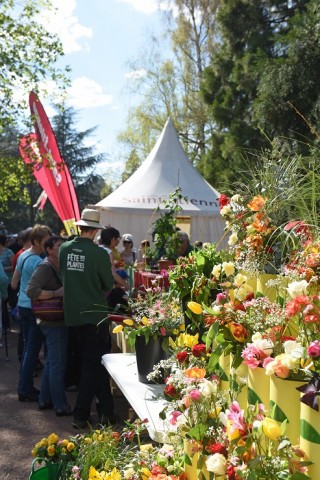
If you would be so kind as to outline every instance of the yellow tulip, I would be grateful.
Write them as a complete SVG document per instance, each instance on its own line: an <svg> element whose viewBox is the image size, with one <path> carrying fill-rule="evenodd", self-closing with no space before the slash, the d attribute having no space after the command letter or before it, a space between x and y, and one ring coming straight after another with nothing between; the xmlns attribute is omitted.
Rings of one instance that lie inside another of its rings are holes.
<svg viewBox="0 0 320 480"><path fill-rule="evenodd" d="M187 347L191 348L193 346L198 344L199 342L199 334L197 333L196 335L192 335L185 333L181 334L180 334L176 341L176 344L181 347Z"/></svg>
<svg viewBox="0 0 320 480"><path fill-rule="evenodd" d="M228 421L226 430L227 434L228 440L231 441L238 439L240 436L240 432L237 428L232 431L231 430L232 422L230 421Z"/></svg>
<svg viewBox="0 0 320 480"><path fill-rule="evenodd" d="M152 475L150 471L147 467L142 467L140 473L141 471L141 474L142 480L146 480Z"/></svg>
<svg viewBox="0 0 320 480"><path fill-rule="evenodd" d="M91 465L89 472L89 479L87 480L100 480L101 478L101 477L98 471L92 466Z"/></svg>
<svg viewBox="0 0 320 480"><path fill-rule="evenodd" d="M212 410L211 411L210 410L208 414L209 418L213 419L217 417L220 413L222 409L221 407L217 406Z"/></svg>
<svg viewBox="0 0 320 480"><path fill-rule="evenodd" d="M146 326L148 326L150 323L148 319L146 318L148 317L144 317L141 319L141 323Z"/></svg>
<svg viewBox="0 0 320 480"><path fill-rule="evenodd" d="M187 305L190 310L194 313L196 314L200 314L204 311L203 310L200 304L196 302L192 301L189 301Z"/></svg>
<svg viewBox="0 0 320 480"><path fill-rule="evenodd" d="M116 334L117 333L121 332L123 329L124 328L123 325L118 325L113 329L112 333Z"/></svg>
<svg viewBox="0 0 320 480"><path fill-rule="evenodd" d="M275 420L268 417L266 417L262 422L262 428L265 435L270 439L274 441L278 439L281 435L281 429L279 425Z"/></svg>
<svg viewBox="0 0 320 480"><path fill-rule="evenodd" d="M124 318L123 323L129 326L133 326L134 325L134 321L133 320L128 318L129 319L125 319Z"/></svg>

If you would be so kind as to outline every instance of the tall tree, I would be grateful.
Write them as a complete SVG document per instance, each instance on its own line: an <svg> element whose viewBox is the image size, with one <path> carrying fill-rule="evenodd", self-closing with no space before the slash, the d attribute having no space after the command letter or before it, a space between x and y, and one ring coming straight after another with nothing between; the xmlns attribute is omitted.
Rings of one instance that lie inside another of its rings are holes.
<svg viewBox="0 0 320 480"><path fill-rule="evenodd" d="M65 71L58 69L56 65L57 60L63 55L62 45L58 37L47 32L39 22L39 13L45 8L53 8L50 0L25 0L21 2L17 0L2 0L0 6L0 117L0 128L12 122L16 122L21 115L21 107L25 107L25 100L17 101L17 91L24 100L30 90L37 90L40 82L46 80L53 80L62 87L66 85Z"/></svg>
<svg viewBox="0 0 320 480"><path fill-rule="evenodd" d="M233 0L222 2L217 18L219 29L219 36L216 46L216 53L211 64L204 73L202 88L204 99L210 107L215 127L212 137L211 150L206 163L206 176L210 181L214 181L218 188L224 187L236 180L243 164L243 157L249 152L270 146L268 138L283 135L287 137L286 142L288 147L297 148L297 133L305 135L307 129L302 120L288 103L308 106L303 112L309 114L317 102L320 89L319 83L315 86L317 74L306 70L311 58L317 63L316 72L319 65L319 48L312 49L307 54L306 39L308 28L301 37L301 25L306 22L307 6L313 3L315 10L317 2L302 0L289 1L277 0ZM306 54L303 70L307 76L297 81L300 74L298 57L303 50ZM312 23L311 18L307 22L310 28ZM315 29L314 36L319 36ZM303 81L305 85L300 91Z"/></svg>
<svg viewBox="0 0 320 480"><path fill-rule="evenodd" d="M185 149L193 162L198 165L199 160L206 150L207 137L211 134L212 123L208 115L207 107L199 94L202 72L210 62L213 41L215 33L215 16L219 0L176 0L172 2L168 1L168 7L166 17L166 39L153 39L149 43L151 50L149 56L144 49L142 61L132 64L131 68L145 74L138 76L134 88L142 93L143 99L141 103L132 109L128 117L128 126L119 138L128 148L127 158L130 160L125 175L131 171L131 154L132 150L142 160L150 150L169 116L173 120ZM174 2L176 16L169 7Z"/></svg>

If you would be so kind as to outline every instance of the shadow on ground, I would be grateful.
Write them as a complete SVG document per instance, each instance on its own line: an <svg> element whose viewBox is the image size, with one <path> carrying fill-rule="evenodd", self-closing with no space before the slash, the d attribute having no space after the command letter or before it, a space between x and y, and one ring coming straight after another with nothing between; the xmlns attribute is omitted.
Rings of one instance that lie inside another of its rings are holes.
<svg viewBox="0 0 320 480"><path fill-rule="evenodd" d="M39 411L37 403L22 403L18 401L17 392L19 365L17 354L18 328L15 324L7 336L8 344L8 359L6 359L6 350L3 338L3 346L0 350L0 480L28 480L32 461L31 451L35 444L42 438L53 432L62 438L78 433L72 426L72 417L56 417L54 411ZM115 403L115 411L120 417L120 427L128 417L128 411L129 405L119 390L115 389L114 393ZM76 397L76 393L67 392L69 402L73 407ZM40 377L35 379L35 386L39 387ZM93 419L97 421L96 412L92 408Z"/></svg>

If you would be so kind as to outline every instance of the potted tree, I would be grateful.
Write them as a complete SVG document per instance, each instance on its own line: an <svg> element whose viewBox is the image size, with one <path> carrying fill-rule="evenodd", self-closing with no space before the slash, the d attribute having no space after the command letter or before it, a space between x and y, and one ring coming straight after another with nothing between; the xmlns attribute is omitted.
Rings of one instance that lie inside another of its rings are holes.
<svg viewBox="0 0 320 480"><path fill-rule="evenodd" d="M173 265L178 255L177 253L180 241L177 233L176 222L176 215L182 211L180 203L181 199L187 200L181 193L181 188L177 187L169 196L168 200L164 202L164 207L167 211L161 214L154 223L154 241L153 256L156 261L158 261L159 267L163 269L167 268L169 264ZM160 206L155 211L160 213Z"/></svg>

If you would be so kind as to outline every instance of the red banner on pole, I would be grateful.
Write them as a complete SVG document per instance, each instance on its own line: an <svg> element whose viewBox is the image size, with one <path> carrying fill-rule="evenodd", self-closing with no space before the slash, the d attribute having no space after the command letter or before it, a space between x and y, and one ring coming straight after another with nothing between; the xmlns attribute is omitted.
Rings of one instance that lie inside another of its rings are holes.
<svg viewBox="0 0 320 480"><path fill-rule="evenodd" d="M74 222L80 219L80 213L73 183L68 169L61 155L52 129L48 118L40 101L35 93L31 92L29 98L29 103L35 126L36 134L30 134L22 138L20 144L20 150L22 157L26 163L32 163L34 166L34 174L42 187L63 223L68 234L78 233ZM25 159L31 155L31 161Z"/></svg>

